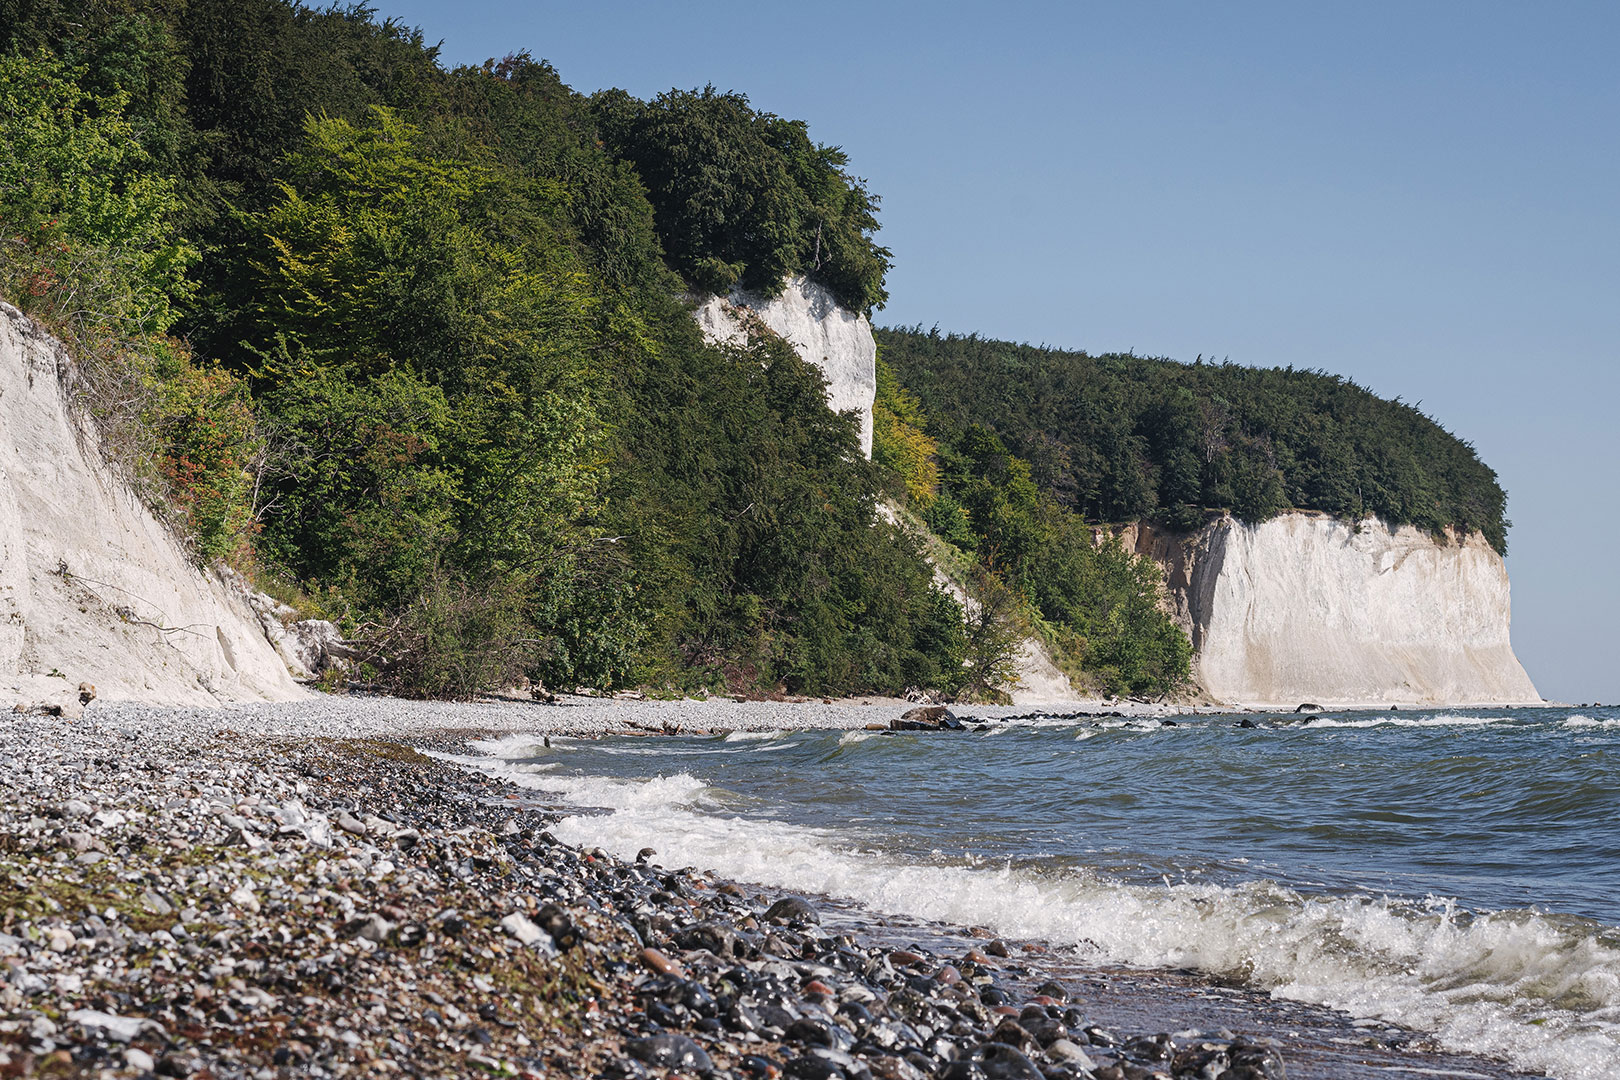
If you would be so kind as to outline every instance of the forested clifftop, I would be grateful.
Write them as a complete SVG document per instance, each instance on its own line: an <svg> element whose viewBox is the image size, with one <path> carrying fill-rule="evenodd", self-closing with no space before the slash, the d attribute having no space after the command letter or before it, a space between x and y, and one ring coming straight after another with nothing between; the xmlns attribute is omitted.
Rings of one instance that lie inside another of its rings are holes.
<svg viewBox="0 0 1620 1080"><path fill-rule="evenodd" d="M712 348L693 321L689 293L742 286L771 294L802 273L860 315L881 300L888 253L873 240L875 200L800 123L756 112L741 94L676 90L645 103L621 93L575 94L548 64L520 52L476 67L446 68L420 34L360 6L319 10L280 0L38 2L0 6L0 290L64 339L81 358L103 446L203 562L225 559L306 612L338 621L366 658L359 671L373 686L402 693L461 696L525 676L551 685L831 693L955 687L961 680L962 616L903 532L876 516L877 479L860 452L858 421L827 409L823 377L777 337Z"/></svg>
<svg viewBox="0 0 1620 1080"><path fill-rule="evenodd" d="M1509 643L1505 493L1472 448L1411 406L1381 399L1341 378L1314 371L1270 370L1057 350L916 329L880 329L877 459L936 532L975 552L1018 585L1049 640L1107 688L1156 689L1186 680L1214 700L1234 704L1524 703L1539 700ZM1154 618L1169 615L1176 633Z"/></svg>
<svg viewBox="0 0 1620 1080"><path fill-rule="evenodd" d="M922 689L993 698L1004 692L1020 640L1038 634L1081 689L1171 693L1187 680L1191 645L1159 605L1159 569L1117 542L1094 542L1094 522L1144 518L1187 529L1215 506L1258 521L1292 505L1483 535L1504 548L1503 493L1474 454L1418 413L1326 376L1067 353L910 331L882 332L886 366L864 335L893 256L878 240L878 202L837 147L814 141L804 123L757 111L741 93L678 88L643 102L618 89L582 96L530 53L448 68L419 33L362 5L316 9L285 0L0 1L0 293L65 342L85 374L78 400L105 453L200 564L228 563L308 617L340 624L363 682L391 693L460 697L527 678L553 686L821 694ZM725 295L804 314L829 347L801 340L791 319L772 332L705 335L694 314ZM971 587L971 612L935 583L924 549Z"/></svg>
<svg viewBox="0 0 1620 1080"><path fill-rule="evenodd" d="M1395 526L1410 524L1437 536L1448 529L1481 533L1498 552L1506 551L1506 497L1493 472L1469 445L1409 404L1383 399L1341 377L1313 370L1259 368L1055 349L915 328L877 330L885 361L931 417L935 435L948 445L978 426L993 432L1030 466L1033 480L1063 505L1099 523L1145 519L1186 532L1202 526L1209 510L1230 510L1244 521L1262 521L1290 508L1322 511L1352 522L1373 515Z"/></svg>

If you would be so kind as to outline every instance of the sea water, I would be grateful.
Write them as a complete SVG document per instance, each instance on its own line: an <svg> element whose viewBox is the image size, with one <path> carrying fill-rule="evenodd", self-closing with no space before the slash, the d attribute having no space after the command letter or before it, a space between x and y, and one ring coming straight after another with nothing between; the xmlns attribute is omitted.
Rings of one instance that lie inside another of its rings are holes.
<svg viewBox="0 0 1620 1080"><path fill-rule="evenodd" d="M1290 998L1431 1032L1448 1049L1488 1054L1568 1080L1620 1077L1620 710L1551 708L1294 715L1062 720L1034 717L964 733L816 732L553 741L549 749L522 735L488 743L480 767L505 774L578 810L556 826L558 838L630 857L650 845L665 865L711 869L728 878L851 899L871 909L1043 940L1100 963L1197 969Z"/></svg>

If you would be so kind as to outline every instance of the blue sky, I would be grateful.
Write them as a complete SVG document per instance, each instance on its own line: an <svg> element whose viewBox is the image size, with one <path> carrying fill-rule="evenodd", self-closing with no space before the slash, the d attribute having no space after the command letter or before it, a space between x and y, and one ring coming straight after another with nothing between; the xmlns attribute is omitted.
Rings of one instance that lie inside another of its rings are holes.
<svg viewBox="0 0 1620 1080"><path fill-rule="evenodd" d="M883 240L895 253L890 302L877 319L1078 348L1326 369L1420 406L1477 447L1509 490L1515 648L1545 696L1571 701L1620 701L1620 555L1608 550L1620 530L1613 451L1620 341L1620 4L1117 4L910 3L712 4L380 0L378 12L420 27L449 63L475 62L527 48L582 93L618 85L640 96L709 83L747 93L757 108L807 121L816 140L842 146L882 201Z"/></svg>

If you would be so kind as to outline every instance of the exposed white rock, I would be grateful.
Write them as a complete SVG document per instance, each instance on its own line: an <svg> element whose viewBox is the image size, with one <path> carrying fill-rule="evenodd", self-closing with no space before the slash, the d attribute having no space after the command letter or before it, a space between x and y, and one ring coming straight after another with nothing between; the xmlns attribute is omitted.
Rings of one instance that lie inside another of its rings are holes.
<svg viewBox="0 0 1620 1080"><path fill-rule="evenodd" d="M318 676L335 662L340 664L351 655L336 624L326 620L302 619L293 607L253 588L246 578L226 567L220 571L221 577L246 603L257 619L266 638L295 678L308 679Z"/></svg>
<svg viewBox="0 0 1620 1080"><path fill-rule="evenodd" d="M1074 701L1081 697L1069 679L1056 665L1042 641L1030 636L1021 641L1017 658L1017 684L1006 690L1013 705L1046 705Z"/></svg>
<svg viewBox="0 0 1620 1080"><path fill-rule="evenodd" d="M1480 535L1436 539L1410 525L1393 530L1374 518L1355 526L1324 515L1295 512L1253 526L1225 516L1191 537L1175 537L1142 525L1126 530L1126 545L1157 560L1165 570L1168 605L1195 645L1194 676L1206 693L1220 703L1288 707L1307 702L1330 706L1514 704L1540 703L1540 696L1510 647L1509 581L1502 559Z"/></svg>
<svg viewBox="0 0 1620 1080"><path fill-rule="evenodd" d="M737 343L746 337L745 314L751 312L769 329L791 344L803 359L819 367L826 379L829 406L835 411L855 411L860 416L862 453L869 458L872 452L873 410L876 388L876 345L869 319L840 306L827 288L802 276L789 277L781 295L770 299L739 289L726 298L711 296L695 312L700 327L710 343Z"/></svg>
<svg viewBox="0 0 1620 1080"><path fill-rule="evenodd" d="M70 713L78 707L80 682L91 683L101 698L195 705L244 700L289 700L305 696L266 639L248 604L216 574L198 571L167 531L100 457L94 438L69 405L73 365L63 348L11 305L0 304L0 706L46 704Z"/></svg>

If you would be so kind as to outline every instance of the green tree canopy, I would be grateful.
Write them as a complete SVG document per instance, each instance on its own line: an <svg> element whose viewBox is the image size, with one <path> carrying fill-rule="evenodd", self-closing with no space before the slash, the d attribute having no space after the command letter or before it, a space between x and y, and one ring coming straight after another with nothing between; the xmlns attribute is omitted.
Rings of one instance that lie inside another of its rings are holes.
<svg viewBox="0 0 1620 1080"><path fill-rule="evenodd" d="M1353 381L1319 371L1257 368L1067 351L912 328L879 330L879 340L902 385L922 402L943 442L978 424L996 433L1013 453L1030 462L1033 479L1061 503L1093 521L1122 522L1146 517L1183 530L1201 526L1212 510L1228 509L1247 520L1260 521L1290 507L1323 511L1354 521L1373 514L1395 525L1412 524L1435 533L1447 528L1481 532L1498 551L1506 551L1506 497L1494 474L1470 446L1411 405L1379 398Z"/></svg>
<svg viewBox="0 0 1620 1080"><path fill-rule="evenodd" d="M700 91L670 91L644 103L617 89L597 94L593 104L604 141L635 166L649 189L664 250L676 268L701 289L724 293L735 284L771 296L779 292L785 276L801 272L827 285L844 305L861 312L882 305L887 295L883 284L891 252L875 244L877 198L845 170L849 159L839 148L813 143L804 123L754 111L741 93L719 93L711 85Z"/></svg>

